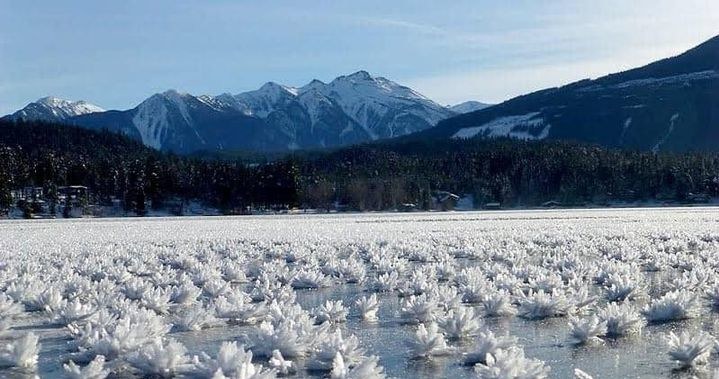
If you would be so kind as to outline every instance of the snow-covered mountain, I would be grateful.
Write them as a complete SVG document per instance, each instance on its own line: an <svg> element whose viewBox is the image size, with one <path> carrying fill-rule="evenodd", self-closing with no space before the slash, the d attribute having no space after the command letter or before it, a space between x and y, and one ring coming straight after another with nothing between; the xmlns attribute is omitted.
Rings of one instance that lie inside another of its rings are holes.
<svg viewBox="0 0 719 379"><path fill-rule="evenodd" d="M462 103L447 107L450 109L450 110L458 114L468 113L480 110L491 106L493 104L489 104L476 101L467 101Z"/></svg>
<svg viewBox="0 0 719 379"><path fill-rule="evenodd" d="M288 121L286 116L300 109L309 119L308 127L324 129L341 123L340 134L355 132L366 135L365 139L373 140L408 134L432 126L442 119L452 116L457 113L443 107L411 89L382 77L374 77L365 71L360 71L353 74L339 77L327 84L316 79L304 86L297 88L270 82L264 85L260 89L235 95L222 95L218 97L222 102L246 114L267 120L271 123L276 122L272 117L282 113L281 125ZM294 124L306 122L308 120L295 120Z"/></svg>
<svg viewBox="0 0 719 379"><path fill-rule="evenodd" d="M455 139L506 137L521 139L541 139L578 141L610 147L658 152L669 151L719 151L719 45L719 35L681 54L650 63L644 66L590 80L586 79L560 87L551 88L520 96L482 110L456 116L442 121L434 128L420 132L410 137L422 140L434 138Z"/></svg>
<svg viewBox="0 0 719 379"><path fill-rule="evenodd" d="M45 97L27 105L22 109L8 116L8 118L19 120L37 120L59 122L75 116L98 112L104 112L105 110L95 105L82 101L73 101L65 100L53 97Z"/></svg>
<svg viewBox="0 0 719 379"><path fill-rule="evenodd" d="M375 77L363 70L353 74L339 77L327 83L315 79L303 87L293 87L270 82L256 90L237 94L223 94L216 96L195 96L171 90L151 96L131 110L84 114L78 113L52 120L66 122L93 129L108 129L121 132L141 140L144 144L159 149L185 153L201 150L251 150L270 151L339 146L405 135L432 127L441 120L456 115L455 111L434 102L413 90L382 77ZM29 112L27 119L33 118Z"/></svg>

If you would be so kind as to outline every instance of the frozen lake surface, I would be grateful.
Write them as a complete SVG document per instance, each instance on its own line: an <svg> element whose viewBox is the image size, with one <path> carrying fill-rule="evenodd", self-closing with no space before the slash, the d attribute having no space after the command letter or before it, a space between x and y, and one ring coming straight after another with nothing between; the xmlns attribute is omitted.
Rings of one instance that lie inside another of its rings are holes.
<svg viewBox="0 0 719 379"><path fill-rule="evenodd" d="M297 369L291 378L329 378L338 350L351 368L375 356L389 378L476 378L474 364L464 364L488 330L512 343L503 350L524 353L526 365L531 359L542 361L549 378L568 378L577 368L597 378L710 378L719 363L713 340L692 358L672 360L668 352L683 349L666 341L670 333L718 337L719 208L673 208L434 213L182 218L0 221L0 288L4 293L0 303L0 342L12 344L30 332L39 337L41 345L37 367L0 369L0 377L65 378L63 364L73 360L82 366L99 354L107 356L105 366L111 377L140 377L152 375L153 365L169 354L180 356L165 376L212 377L200 368L214 364L222 342L233 341L254 353L252 370L270 369L265 350L281 350ZM595 319L601 325L610 307L620 307L626 328L616 336L607 336L612 325L587 326ZM376 295L379 307L376 320L363 320L356 300ZM414 343L419 328L438 326L433 345ZM168 353L170 341L180 342L185 348ZM124 324L131 330L145 331L130 337L119 328ZM249 377L225 368L226 377ZM22 305L23 311L9 310L10 305Z"/></svg>

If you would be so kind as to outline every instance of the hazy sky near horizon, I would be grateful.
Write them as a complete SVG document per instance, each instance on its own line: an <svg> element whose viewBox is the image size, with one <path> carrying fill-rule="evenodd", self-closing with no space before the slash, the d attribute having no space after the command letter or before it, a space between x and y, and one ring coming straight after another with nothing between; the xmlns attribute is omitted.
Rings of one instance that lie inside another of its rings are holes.
<svg viewBox="0 0 719 379"><path fill-rule="evenodd" d="M443 104L453 104L470 99L496 103L527 92L630 68L679 53L719 33L719 0L558 0L549 2L529 0L500 1L460 0L448 2L411 0L317 1L221 1L135 0L111 1L0 0L0 114L10 113L43 96L51 95L74 100L84 99L108 109L130 109L150 95L170 88L195 94L237 93L258 88L267 80L300 87L315 78L325 81L362 69L406 85Z"/></svg>

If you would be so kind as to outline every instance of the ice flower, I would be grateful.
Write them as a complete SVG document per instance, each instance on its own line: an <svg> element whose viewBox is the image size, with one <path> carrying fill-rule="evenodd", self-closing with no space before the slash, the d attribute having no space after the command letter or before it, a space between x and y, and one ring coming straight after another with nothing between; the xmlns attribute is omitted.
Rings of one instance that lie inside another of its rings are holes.
<svg viewBox="0 0 719 379"><path fill-rule="evenodd" d="M716 308L714 309L719 309L719 286L715 286L707 292L706 296L711 303L712 307ZM0 310L0 314L2 314L1 308Z"/></svg>
<svg viewBox="0 0 719 379"><path fill-rule="evenodd" d="M44 289L39 280L34 275L24 275L11 283L5 290L5 294L6 294L16 301L20 302L24 305L26 310L30 312L42 310L38 301L38 299Z"/></svg>
<svg viewBox="0 0 719 379"><path fill-rule="evenodd" d="M389 292L393 291L398 287L399 279L399 275L396 271L392 271L392 272L379 275L374 283L373 282L372 289L376 292Z"/></svg>
<svg viewBox="0 0 719 379"><path fill-rule="evenodd" d="M478 314L472 308L457 308L459 309L449 311L447 315L438 321L439 326L447 337L454 340L466 338L477 335L479 333L482 323Z"/></svg>
<svg viewBox="0 0 719 379"><path fill-rule="evenodd" d="M715 272L700 265L698 265L689 271L685 271L678 277L669 283L670 288L673 290L705 291L714 280Z"/></svg>
<svg viewBox="0 0 719 379"><path fill-rule="evenodd" d="M34 334L30 332L15 340L6 344L0 348L0 367L18 367L24 369L33 369L37 366L38 360L38 356L40 349L39 338Z"/></svg>
<svg viewBox="0 0 719 379"><path fill-rule="evenodd" d="M573 318L569 321L570 330L569 335L571 344L583 344L591 342L601 342L601 336L604 336L607 332L607 322L600 320L596 315L585 319Z"/></svg>
<svg viewBox="0 0 719 379"><path fill-rule="evenodd" d="M693 318L698 314L698 303L696 295L686 291L673 291L667 293L660 298L652 301L643 311L643 313L649 322L656 323Z"/></svg>
<svg viewBox="0 0 719 379"><path fill-rule="evenodd" d="M218 324L219 320L215 317L214 313L204 308L199 304L183 310L173 318L173 329L179 331L197 331L209 328Z"/></svg>
<svg viewBox="0 0 719 379"><path fill-rule="evenodd" d="M296 289L314 289L326 287L330 285L331 281L324 275L320 272L315 270L302 269L296 273L291 281L291 286Z"/></svg>
<svg viewBox="0 0 719 379"><path fill-rule="evenodd" d="M240 265L227 262L223 263L222 271L224 280L225 280L231 283L246 283L248 280L244 271Z"/></svg>
<svg viewBox="0 0 719 379"><path fill-rule="evenodd" d="M439 281L448 281L454 278L457 270L455 265L451 261L447 261L439 262L435 266L436 275Z"/></svg>
<svg viewBox="0 0 719 379"><path fill-rule="evenodd" d="M283 375L287 375L291 374L295 372L295 367L293 362L285 359L284 358L279 350L275 350L272 352L272 356L269 360L269 366L274 369L279 373Z"/></svg>
<svg viewBox="0 0 719 379"><path fill-rule="evenodd" d="M372 294L371 296L367 297L362 297L356 300L355 304L356 304L360 314L361 320L370 321L377 321L377 313L379 309L379 304L378 299L376 294Z"/></svg>
<svg viewBox="0 0 719 379"><path fill-rule="evenodd" d="M316 318L317 323L329 322L334 324L339 323L345 322L348 314L348 309L343 305L342 300L333 301L327 300L326 302L316 309L315 309L313 313Z"/></svg>
<svg viewBox="0 0 719 379"><path fill-rule="evenodd" d="M406 297L415 295L420 295L428 292L432 287L432 283L421 273L414 273L408 280L404 281L397 287L398 295L401 297Z"/></svg>
<svg viewBox="0 0 719 379"><path fill-rule="evenodd" d="M487 294L481 295L480 301L485 317L498 317L515 315L517 312L516 308L512 304L510 294L505 290L499 290L495 291L491 291Z"/></svg>
<svg viewBox="0 0 719 379"><path fill-rule="evenodd" d="M679 362L684 367L688 367L706 363L710 355L712 348L715 343L715 339L706 332L700 331L694 334L686 332L677 335L673 332L670 332L666 340L670 348L668 353L672 360Z"/></svg>
<svg viewBox="0 0 719 379"><path fill-rule="evenodd" d="M105 379L110 374L110 370L105 368L105 357L101 355L97 355L89 364L84 367L77 366L73 360L66 364L63 364L63 368L66 375L69 379Z"/></svg>
<svg viewBox="0 0 719 379"><path fill-rule="evenodd" d="M188 283L183 283L173 288L171 294L170 301L176 304L190 304L195 301L200 295L202 291L200 289L190 282Z"/></svg>
<svg viewBox="0 0 719 379"><path fill-rule="evenodd" d="M462 301L462 297L459 293L456 287L444 286L435 286L429 291L431 295L436 299L439 307L444 311L448 311L452 309L456 309L460 308Z"/></svg>
<svg viewBox="0 0 719 379"><path fill-rule="evenodd" d="M448 355L451 351L447 344L436 323L430 323L428 328L423 324L419 325L413 339L408 344L410 348L410 353L413 358L430 358L433 356L437 356Z"/></svg>
<svg viewBox="0 0 719 379"><path fill-rule="evenodd" d="M162 378L170 378L175 376L179 373L189 369L189 365L190 359L187 355L187 350L183 344L173 340L164 343L159 338L152 343L144 346L138 350L128 355L127 362L143 376L148 376Z"/></svg>
<svg viewBox="0 0 719 379"><path fill-rule="evenodd" d="M317 331L313 330L305 324L299 323L292 320L286 320L278 322L276 326L271 323L266 321L261 323L255 332L250 338L252 342L252 349L257 355L269 357L274 350L279 350L284 357L292 358L301 357L305 355L308 349L314 345L317 335Z"/></svg>
<svg viewBox="0 0 719 379"><path fill-rule="evenodd" d="M171 296L171 292L165 290L160 288L153 288L155 289L148 290L144 292L140 301L140 304L144 307L152 310L159 314L166 314L169 312Z"/></svg>
<svg viewBox="0 0 719 379"><path fill-rule="evenodd" d="M625 275L610 274L605 282L606 299L611 302L624 301L634 299L641 295L643 291L641 283L638 279Z"/></svg>
<svg viewBox="0 0 719 379"><path fill-rule="evenodd" d="M47 313L49 313L52 321L54 323L65 326L71 323L85 319L93 315L97 310L93 304L83 304L77 299L72 301L62 300L60 304L56 309L48 308Z"/></svg>
<svg viewBox="0 0 719 379"><path fill-rule="evenodd" d="M259 302L260 301L267 301L274 298L274 292L282 286L280 283L272 281L269 277L263 275L260 279L258 279L253 282L253 286L249 295L251 300Z"/></svg>
<svg viewBox="0 0 719 379"><path fill-rule="evenodd" d="M607 307L599 311L597 314L600 320L606 323L607 327L607 337L617 337L641 333L644 324L644 320L639 313L628 304L623 304L609 303Z"/></svg>
<svg viewBox="0 0 719 379"><path fill-rule="evenodd" d="M474 271L467 271L462 274L460 289L463 302L471 304L480 303L484 295L494 289L494 288L489 281Z"/></svg>
<svg viewBox="0 0 719 379"><path fill-rule="evenodd" d="M338 329L319 342L315 351L311 356L307 364L307 369L311 371L331 371L333 360L337 353L341 355L348 365L352 366L360 361L363 355L363 351L359 346L359 341L357 337L353 335L346 338L342 337L342 331Z"/></svg>
<svg viewBox="0 0 719 379"><path fill-rule="evenodd" d="M348 259L346 260L342 260L336 261L331 269L327 270L326 274L332 275L342 280L346 283L361 283L365 280L366 272L365 266L360 262L355 259ZM327 264L323 269L323 271L328 268Z"/></svg>
<svg viewBox="0 0 719 379"><path fill-rule="evenodd" d="M401 302L400 311L400 317L403 321L403 322L415 324L420 323L428 323L435 320L435 313L437 312L438 308L436 301L426 295L421 295L417 296L412 296Z"/></svg>
<svg viewBox="0 0 719 379"><path fill-rule="evenodd" d="M24 306L20 303L16 302L11 298L4 294L0 294L0 318L10 318L18 315L24 312Z"/></svg>
<svg viewBox="0 0 719 379"><path fill-rule="evenodd" d="M251 351L245 351L243 347L238 347L236 342L223 342L218 353L217 357L213 359L203 352L200 357L193 358L194 369L192 368L193 375L208 378L259 379L269 379L277 377L275 370L265 370L261 365L252 363L252 359L253 355Z"/></svg>
<svg viewBox="0 0 719 379"><path fill-rule="evenodd" d="M516 337L506 336L496 336L491 330L486 330L479 333L472 348L464 355L463 364L468 365L474 365L478 363L486 364L486 358L489 354L493 354L500 349L505 350L514 347L517 342Z"/></svg>
<svg viewBox="0 0 719 379"><path fill-rule="evenodd" d="M479 379L509 379L513 378L522 379L538 379L547 378L551 367L545 365L541 360L526 358L522 349L516 348L505 349L501 349L487 355L485 364L480 363L475 366L475 373Z"/></svg>
<svg viewBox="0 0 719 379"><path fill-rule="evenodd" d="M219 278L213 278L206 281L202 287L203 292L210 298L216 298L219 296L224 295L231 291L230 284Z"/></svg>
<svg viewBox="0 0 719 379"><path fill-rule="evenodd" d="M374 356L365 359L353 368L350 368L344 361L342 355L338 352L333 360L332 370L330 377L332 379L386 379L383 368L378 363L378 358Z"/></svg>
<svg viewBox="0 0 719 379"><path fill-rule="evenodd" d="M240 324L254 324L265 318L268 314L268 310L264 302L258 303L250 303L250 299L240 295L236 291L230 296L221 296L214 300L213 305L216 313L218 317L228 319L231 323Z"/></svg>
<svg viewBox="0 0 719 379"><path fill-rule="evenodd" d="M12 298L9 297L4 294L0 294L0 331L4 331L10 328L11 322L12 319L24 312L24 308L23 304L15 302Z"/></svg>
<svg viewBox="0 0 719 379"><path fill-rule="evenodd" d="M122 289L123 294L130 300L140 300L143 298L146 291L150 291L152 289L152 285L146 282L140 278L133 277L131 280L126 281Z"/></svg>
<svg viewBox="0 0 719 379"><path fill-rule="evenodd" d="M551 317L558 317L565 316L574 312L575 308L569 299L563 293L559 292L545 293L546 292L531 292L526 296L520 298L519 316L528 319L541 319Z"/></svg>
<svg viewBox="0 0 719 379"><path fill-rule="evenodd" d="M170 325L165 324L161 318L150 311L139 310L129 313L112 324L105 327L94 328L88 323L85 329L76 330L74 338L81 351L91 354L105 356L110 360L133 352L145 345L152 343L157 339L162 337L170 330Z"/></svg>
<svg viewBox="0 0 719 379"><path fill-rule="evenodd" d="M593 377L587 373L580 369L576 368L575 367L573 378L576 379L593 379Z"/></svg>
<svg viewBox="0 0 719 379"><path fill-rule="evenodd" d="M54 287L51 287L42 292L38 298L39 307L49 313L57 312L66 304L63 298L62 292L58 289Z"/></svg>

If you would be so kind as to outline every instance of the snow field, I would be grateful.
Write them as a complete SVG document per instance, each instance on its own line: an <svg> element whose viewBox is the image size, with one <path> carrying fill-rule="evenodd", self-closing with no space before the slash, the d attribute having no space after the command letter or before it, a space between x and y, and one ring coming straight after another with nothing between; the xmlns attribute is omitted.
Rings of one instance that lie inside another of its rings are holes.
<svg viewBox="0 0 719 379"><path fill-rule="evenodd" d="M37 374L44 378L166 377L217 378L327 377L331 378L438 377L480 378L607 377L709 377L719 361L716 356L719 253L719 214L712 208L683 209L492 212L255 217L21 221L0 222L0 377L24 377Z"/></svg>

